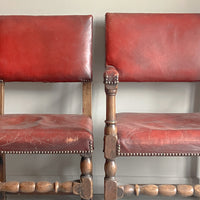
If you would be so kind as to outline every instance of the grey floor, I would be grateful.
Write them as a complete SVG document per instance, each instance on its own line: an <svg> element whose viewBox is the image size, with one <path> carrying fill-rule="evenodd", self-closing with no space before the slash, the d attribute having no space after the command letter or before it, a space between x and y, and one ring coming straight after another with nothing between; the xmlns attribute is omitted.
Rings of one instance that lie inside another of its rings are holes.
<svg viewBox="0 0 200 200"><path fill-rule="evenodd" d="M77 196L61 195L46 195L42 196L34 195L36 196L24 195L9 195L7 199L8 200L79 200L81 199ZM200 198L191 198L175 197L168 198L164 197L159 197L161 196L155 197L148 197L142 196L140 197L135 197L123 198L123 200L161 200L179 200L183 199L188 200L193 200L200 199ZM103 200L103 195L94 195L94 196L93 200Z"/></svg>

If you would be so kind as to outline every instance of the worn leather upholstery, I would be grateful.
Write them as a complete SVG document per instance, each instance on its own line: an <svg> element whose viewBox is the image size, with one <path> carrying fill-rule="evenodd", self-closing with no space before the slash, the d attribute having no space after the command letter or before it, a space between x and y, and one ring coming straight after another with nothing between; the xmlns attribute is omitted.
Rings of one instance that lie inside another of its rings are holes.
<svg viewBox="0 0 200 200"><path fill-rule="evenodd" d="M91 80L92 76L91 62L92 34L92 16L0 16L0 79L6 82L11 81L30 81L53 82L70 82Z"/></svg>
<svg viewBox="0 0 200 200"><path fill-rule="evenodd" d="M132 14L108 13L106 16L106 64L114 66L119 73L119 81L162 81L166 82L171 81L200 81L200 58L199 54L200 50L200 14Z"/></svg>
<svg viewBox="0 0 200 200"><path fill-rule="evenodd" d="M71 115L43 114L17 114L19 115L11 114L0 116L0 151L13 152L21 151L25 152L50 151L74 151L79 151L74 153L80 153L80 151L91 151L91 145L93 140L92 131L92 122L91 118L84 115Z"/></svg>
<svg viewBox="0 0 200 200"><path fill-rule="evenodd" d="M120 152L123 153L200 153L200 113L190 113L172 114L174 113L166 114L130 113L118 113L117 118L118 142L120 145Z"/></svg>

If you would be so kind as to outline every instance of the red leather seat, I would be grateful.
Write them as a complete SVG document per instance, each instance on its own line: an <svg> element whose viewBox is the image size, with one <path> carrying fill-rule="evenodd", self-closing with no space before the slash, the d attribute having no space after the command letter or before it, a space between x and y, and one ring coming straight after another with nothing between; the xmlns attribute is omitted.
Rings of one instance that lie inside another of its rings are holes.
<svg viewBox="0 0 200 200"><path fill-rule="evenodd" d="M184 113L178 114L172 113L168 114L136 113L118 113L117 116L118 142L120 146L118 153L120 155L126 156L137 155L191 155L200 152L200 113Z"/></svg>
<svg viewBox="0 0 200 200"><path fill-rule="evenodd" d="M93 138L92 133L92 122L91 118L85 115L72 115L40 114L42 115L36 114L31 115L27 114L21 114L17 115L13 114L11 115L4 115L0 117L0 150L3 153L10 153L25 152L40 153L38 152L49 153L51 152L56 153L83 153L91 151Z"/></svg>

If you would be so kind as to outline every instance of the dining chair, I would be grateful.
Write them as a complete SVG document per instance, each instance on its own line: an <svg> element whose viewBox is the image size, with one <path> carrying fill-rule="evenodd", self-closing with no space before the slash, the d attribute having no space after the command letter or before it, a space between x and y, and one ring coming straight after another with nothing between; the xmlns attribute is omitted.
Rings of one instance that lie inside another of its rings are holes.
<svg viewBox="0 0 200 200"><path fill-rule="evenodd" d="M116 157L155 156L199 156L200 152L200 113L135 113L130 111L129 113L116 113L116 95L118 88L119 82L189 82L200 81L200 14L152 14L114 13L106 13L106 69L104 75L104 80L106 96L106 115L104 141L105 171L105 180L104 184L105 200L114 200L128 196L143 194L153 196L161 195L168 196L173 196L177 194L187 197L192 196L200 197L200 185L187 185L183 184L175 185L158 185L154 184L150 185L140 185L136 183L124 185L119 185L115 177L117 166L115 161Z"/></svg>
<svg viewBox="0 0 200 200"><path fill-rule="evenodd" d="M92 15L66 15L64 16L0 16L0 117L0 175L0 183L1 199L5 199L6 193L29 194L71 194L78 195L83 199L92 199L93 195L92 162L91 158L93 149L93 136L91 112L91 92L92 70L91 62L92 58ZM82 114L4 114L4 84L7 82L78 82L82 83ZM63 182L63 183L56 181L53 183L45 181L34 182L32 181L20 182L15 180L10 182L6 182L5 163L5 154L77 154L81 155L81 164L80 162L81 173L80 180Z"/></svg>

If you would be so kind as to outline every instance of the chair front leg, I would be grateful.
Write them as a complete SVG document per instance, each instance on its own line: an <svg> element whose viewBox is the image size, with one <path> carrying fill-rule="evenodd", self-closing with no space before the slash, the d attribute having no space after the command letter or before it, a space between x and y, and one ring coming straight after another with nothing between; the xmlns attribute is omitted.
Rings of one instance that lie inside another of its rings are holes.
<svg viewBox="0 0 200 200"><path fill-rule="evenodd" d="M117 143L117 136L116 115L116 96L118 84L118 80L119 74L115 68L115 67L111 66L107 66L104 75L104 80L106 96L106 115L104 139L104 156L106 160L105 163L105 169L104 190L104 199L107 200L116 200L117 198L118 187L115 178L116 171L117 169L115 161L116 155L117 149L116 151Z"/></svg>
<svg viewBox="0 0 200 200"><path fill-rule="evenodd" d="M116 132L116 128L114 124L107 121L106 123L104 141L104 153L105 159L106 159L104 168L105 172L104 187L104 200L116 200L118 195L117 193L118 191L118 187L117 182L115 178L117 168L115 160L116 156L116 152L117 138L116 136L111 134L112 133Z"/></svg>
<svg viewBox="0 0 200 200"><path fill-rule="evenodd" d="M106 159L105 166L105 171L104 188L104 199L107 200L116 200L117 198L117 192L118 188L117 185L117 181L115 179L116 169L116 165L115 160L112 160Z"/></svg>
<svg viewBox="0 0 200 200"><path fill-rule="evenodd" d="M86 155L81 155L81 162L80 166L81 170L81 175L80 179L81 185L80 192L80 196L82 200L89 200L93 198L93 186L92 169L92 159L91 154L84 154Z"/></svg>

